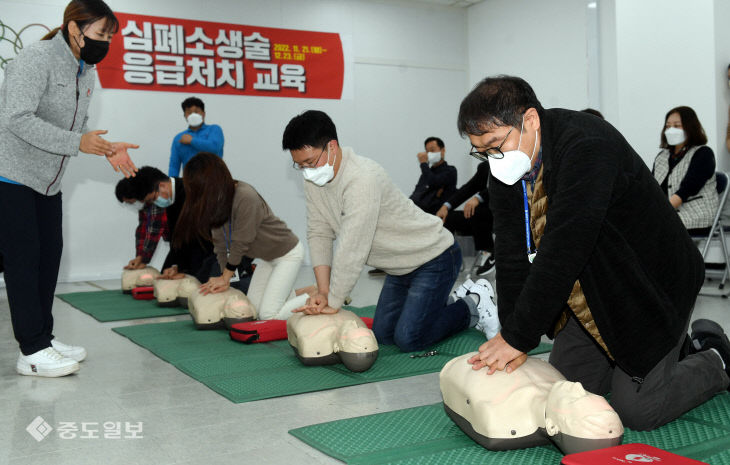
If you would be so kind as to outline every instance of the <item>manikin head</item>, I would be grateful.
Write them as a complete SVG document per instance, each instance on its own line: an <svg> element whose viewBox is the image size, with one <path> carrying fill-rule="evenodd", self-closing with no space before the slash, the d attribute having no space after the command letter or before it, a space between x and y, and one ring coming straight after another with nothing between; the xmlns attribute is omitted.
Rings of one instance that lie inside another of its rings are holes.
<svg viewBox="0 0 730 465"><path fill-rule="evenodd" d="M287 320L287 331L289 342L298 358L306 365L326 365L342 362L350 371L360 372L369 369L376 360L378 352L378 345L373 333L358 316L348 310L341 310L334 314L306 315L302 313L296 313Z"/></svg>
<svg viewBox="0 0 730 465"><path fill-rule="evenodd" d="M148 266L142 269L132 270L124 270L122 274L121 283L122 291L125 293L131 293L133 288L145 286L152 286L156 278L160 275L159 271L152 267Z"/></svg>
<svg viewBox="0 0 730 465"><path fill-rule="evenodd" d="M222 292L203 295L197 289L190 296L188 300L188 308L198 329L213 329L227 327L239 322L256 320L257 312L246 296L238 289L230 288Z"/></svg>

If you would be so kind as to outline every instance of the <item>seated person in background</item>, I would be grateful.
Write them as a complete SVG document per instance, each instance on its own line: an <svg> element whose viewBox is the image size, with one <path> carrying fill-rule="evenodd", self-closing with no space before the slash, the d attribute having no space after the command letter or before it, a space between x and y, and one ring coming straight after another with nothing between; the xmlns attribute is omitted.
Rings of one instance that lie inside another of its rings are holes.
<svg viewBox="0 0 730 465"><path fill-rule="evenodd" d="M416 205L428 214L435 214L445 199L449 197L456 191L457 171L455 167L451 166L444 160L445 152L445 145L439 137L429 137L424 141L425 151L417 154L417 158L419 162L421 173L416 186L410 198ZM369 276L377 276L386 274L383 270L376 268L368 271Z"/></svg>
<svg viewBox="0 0 730 465"><path fill-rule="evenodd" d="M654 176L690 234L704 235L708 233L714 219L718 206L718 197L716 187L714 152L706 144L707 138L694 110L685 106L680 106L669 111L665 117L664 129L661 134L661 150L654 161L653 172Z"/></svg>
<svg viewBox="0 0 730 465"><path fill-rule="evenodd" d="M124 269L142 269L150 262L160 238L171 242L174 237L179 216L185 201L185 190L181 179L167 176L157 168L145 166L138 171L137 176L120 180L116 186L115 195L120 202L142 206L139 212L139 225L136 230L137 256ZM163 266L163 277L170 278L180 277L185 273L195 276L200 281L207 280L215 263L212 243L198 240L175 247L171 247Z"/></svg>
<svg viewBox="0 0 730 465"><path fill-rule="evenodd" d="M445 199L449 198L456 190L457 174L456 168L450 165L444 160L445 148L443 141L437 137L430 137L425 140L424 145L426 151L418 153L417 157L420 165L421 174L414 190L410 197L416 205L428 214L435 214Z"/></svg>
<svg viewBox="0 0 730 465"><path fill-rule="evenodd" d="M203 101L196 97L189 97L183 101L181 105L188 128L175 136L172 143L168 174L172 177L180 177L181 169L189 160L199 152L208 152L213 153L223 158L224 137L221 127L217 125L208 125L204 123L205 117L205 107Z"/></svg>
<svg viewBox="0 0 730 465"><path fill-rule="evenodd" d="M373 330L379 343L396 345L404 352L420 350L477 323L481 312L486 312L486 302L478 302L472 298L462 298L447 306L447 299L460 269L461 253L451 234L437 217L423 212L398 189L381 166L369 159L357 155L351 147L340 147L334 123L325 112L311 110L294 117L288 124L283 134L282 149L290 151L294 166L303 173L307 213L307 233L318 293L309 298L306 305L298 310L308 314L337 313L355 285L365 264L385 270L387 274L375 311Z"/></svg>
<svg viewBox="0 0 730 465"><path fill-rule="evenodd" d="M233 179L224 161L215 154L201 152L186 164L183 177L187 198L178 222L178 228L172 245L194 242L202 238L213 242L213 249L223 274L209 278L201 287L202 294L222 292L229 288L231 279L245 256L260 260L252 277L248 291L248 298L257 310L259 319L287 319L292 313L285 305L286 301L294 296L293 287L304 257L304 247L284 222L274 215L267 203L251 185Z"/></svg>
<svg viewBox="0 0 730 465"><path fill-rule="evenodd" d="M488 206L489 197L487 187L489 175L489 162L482 162L478 165L476 174L444 202L436 214L444 221L444 226L453 233L473 236L477 257L475 263L477 276L483 276L494 270L495 263L493 254L494 248L494 242L492 236L492 214ZM463 211L454 209L466 201Z"/></svg>

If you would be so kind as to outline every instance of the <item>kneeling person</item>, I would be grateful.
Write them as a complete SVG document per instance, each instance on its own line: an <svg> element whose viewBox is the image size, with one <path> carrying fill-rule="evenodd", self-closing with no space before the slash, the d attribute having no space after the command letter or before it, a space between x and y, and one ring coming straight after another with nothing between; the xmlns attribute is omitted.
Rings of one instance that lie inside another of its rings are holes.
<svg viewBox="0 0 730 465"><path fill-rule="evenodd" d="M283 136L283 149L291 152L294 168L302 171L307 206L308 239L318 292L309 298L307 305L296 310L310 314L338 312L353 288L365 264L384 270L387 276L377 304L373 328L377 340L384 344L396 344L403 352L420 350L477 323L479 316L476 309L472 312L466 300L459 300L447 307L447 299L460 269L461 252L451 233L443 227L440 219L421 210L394 185L383 168L372 160L359 156L350 148L340 148L335 126L329 116L320 111L307 111L289 121ZM333 252L335 238L338 246Z"/></svg>
<svg viewBox="0 0 730 465"><path fill-rule="evenodd" d="M185 201L185 189L181 178L169 177L157 168L146 166L140 169L137 176L120 180L117 185L115 193L118 200L128 204L142 204L139 214L139 225L136 231L136 240L137 256L124 268L131 269L140 269L150 262L160 238L171 242L171 247L163 266L163 278L180 278L186 273L194 276L201 281L206 281L210 275L211 268L215 263L212 243L208 241L193 241L173 247L172 241L180 214Z"/></svg>

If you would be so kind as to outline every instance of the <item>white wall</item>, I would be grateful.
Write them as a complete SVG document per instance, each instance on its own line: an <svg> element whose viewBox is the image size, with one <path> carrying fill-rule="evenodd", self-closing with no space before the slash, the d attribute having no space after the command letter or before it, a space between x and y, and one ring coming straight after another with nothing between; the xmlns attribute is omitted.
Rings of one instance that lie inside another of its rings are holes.
<svg viewBox="0 0 730 465"><path fill-rule="evenodd" d="M727 22L730 17L730 2L723 0L714 0L714 13L715 65L712 71L716 80L715 88L716 92L716 132L715 137L717 166L719 170L730 171L730 157L725 142L728 119L728 109L730 105L730 88L728 87L727 70L730 63L730 30L727 26Z"/></svg>
<svg viewBox="0 0 730 465"><path fill-rule="evenodd" d="M254 184L278 216L304 241L306 226L300 174L291 169L291 158L281 150L281 133L290 118L306 109L319 109L328 112L337 125L341 143L381 163L403 191L410 195L419 174L416 153L423 150L422 140L433 134L443 138L447 147L447 159L460 169L460 183L471 177L472 164L465 155L469 146L456 132L456 115L466 87L466 9L407 3L324 0L216 0L214 8L198 0L161 1L135 0L108 0L111 7L122 12L284 28L337 32L351 35L354 55L354 99L343 101L240 96L200 95L206 103L207 122L221 124L226 138L224 157L235 177ZM82 154L71 163L63 181L65 246L59 280L118 277L121 266L134 256L133 238L136 216L118 204L112 193L118 177L102 159ZM91 105L89 127L109 129L109 139L136 142L142 146L133 156L138 165L149 164L167 171L171 138L185 127L179 104L187 94L99 89ZM59 26L67 0L4 0L0 20L16 28L35 22Z"/></svg>
<svg viewBox="0 0 730 465"><path fill-rule="evenodd" d="M717 154L717 129L716 94L717 76L715 64L714 9L713 0L694 0L690 8L685 0L615 0L617 106L618 118L615 124L634 148L651 167L658 150L660 134L666 112L676 106L687 105L695 110L709 138L709 145Z"/></svg>
<svg viewBox="0 0 730 465"><path fill-rule="evenodd" d="M545 108L556 107L580 110L588 106L588 82L586 36L586 10L587 0L557 0L545 1L523 0L487 0L468 9L469 71L468 75L470 87L486 76L498 74L517 75L530 83Z"/></svg>

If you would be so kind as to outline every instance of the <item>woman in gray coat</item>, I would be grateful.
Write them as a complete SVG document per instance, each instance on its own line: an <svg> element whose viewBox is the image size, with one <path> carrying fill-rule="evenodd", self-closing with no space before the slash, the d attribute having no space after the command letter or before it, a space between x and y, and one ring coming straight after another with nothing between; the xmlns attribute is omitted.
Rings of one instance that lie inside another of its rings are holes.
<svg viewBox="0 0 730 465"><path fill-rule="evenodd" d="M61 343L53 337L52 305L62 251L62 206L60 184L69 157L77 156L79 151L105 157L116 171L122 171L126 177L137 171L126 150L137 145L122 142L112 143L102 138L103 130L87 131L87 113L95 82L95 64L101 61L107 53L112 36L118 29L118 22L111 9L102 0L72 0L65 10L63 25L48 34L40 41L24 49L8 64L0 92L0 219L0 253L4 260L4 274L14 333L20 347L16 369L19 374L52 377L68 375L78 370L80 361L87 355L84 348Z"/></svg>

